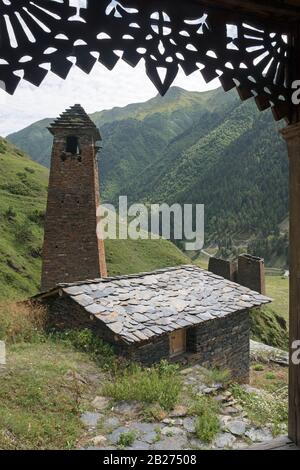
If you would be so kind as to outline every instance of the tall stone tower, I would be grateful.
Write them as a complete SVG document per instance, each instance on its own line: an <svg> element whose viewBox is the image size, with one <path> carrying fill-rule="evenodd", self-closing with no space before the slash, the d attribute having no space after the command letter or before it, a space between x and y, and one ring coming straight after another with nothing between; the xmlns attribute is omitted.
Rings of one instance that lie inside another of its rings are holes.
<svg viewBox="0 0 300 470"><path fill-rule="evenodd" d="M59 283L66 283L95 278L106 277L107 273L104 244L103 240L98 239L96 231L98 219L97 212L100 202L98 168L96 156L98 150L97 143L101 138L99 131L82 107L77 104L66 111L50 125L49 130L54 136L49 184L42 263L42 271L41 290L45 291L54 287Z"/></svg>

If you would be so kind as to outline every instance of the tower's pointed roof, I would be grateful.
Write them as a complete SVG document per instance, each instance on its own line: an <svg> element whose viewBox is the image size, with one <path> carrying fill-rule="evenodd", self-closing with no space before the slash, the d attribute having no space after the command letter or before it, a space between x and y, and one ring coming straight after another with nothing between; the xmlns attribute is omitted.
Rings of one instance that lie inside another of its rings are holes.
<svg viewBox="0 0 300 470"><path fill-rule="evenodd" d="M95 137L98 141L101 139L100 133L94 122L93 122L80 104L76 104L69 108L64 112L50 125L49 129L52 134L58 129L72 130L85 129L90 129L95 131Z"/></svg>

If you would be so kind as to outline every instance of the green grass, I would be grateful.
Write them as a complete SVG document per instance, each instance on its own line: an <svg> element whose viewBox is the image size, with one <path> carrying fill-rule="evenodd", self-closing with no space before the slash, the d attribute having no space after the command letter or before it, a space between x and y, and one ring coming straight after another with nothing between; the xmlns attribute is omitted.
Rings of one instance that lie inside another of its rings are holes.
<svg viewBox="0 0 300 470"><path fill-rule="evenodd" d="M121 434L118 441L118 447L122 449L122 448L131 446L135 440L137 436L137 433L134 431L127 431L129 432L123 433Z"/></svg>
<svg viewBox="0 0 300 470"><path fill-rule="evenodd" d="M4 299L20 297L25 297L37 291L39 285L41 264L39 253L41 249L43 232L40 224L30 220L35 212L43 213L45 208L47 181L48 183L48 171L44 168L28 159L24 154L3 139L0 139L2 150L0 154L0 298Z"/></svg>
<svg viewBox="0 0 300 470"><path fill-rule="evenodd" d="M289 299L289 279L282 278L281 276L266 276L266 291L267 295L273 299L272 306L273 310L279 315L284 318L288 321Z"/></svg>
<svg viewBox="0 0 300 470"><path fill-rule="evenodd" d="M94 370L94 366L86 354L78 353L61 343L46 340L42 343L29 344L23 343L8 346L7 357L8 362L6 370L1 374L0 401L0 449L67 449L74 448L76 442L83 432L82 424L80 420L80 412L84 405L83 397L90 393L90 386L77 381L74 374L74 380L67 379L67 371L77 371L83 373L84 368Z"/></svg>
<svg viewBox="0 0 300 470"><path fill-rule="evenodd" d="M220 431L220 424L218 415L219 411L219 406L213 398L204 396L201 396L196 399L191 408L191 412L197 415L195 426L195 430L197 438L205 443L211 443Z"/></svg>
<svg viewBox="0 0 300 470"><path fill-rule="evenodd" d="M265 344L283 349L288 349L288 330L286 320L281 316L276 313L273 309L271 303L271 306L265 306L259 309L253 309L250 314L251 328L251 338L256 341L261 342Z"/></svg>
<svg viewBox="0 0 300 470"><path fill-rule="evenodd" d="M248 417L252 423L259 426L263 426L268 423L272 425L272 431L274 436L278 435L279 432L282 425L286 425L288 417L288 408L287 404L288 398L288 390L287 386L282 387L272 393L271 392L258 395L258 394L245 392L241 386L235 384L231 386L231 391L234 398L238 400L247 413Z"/></svg>
<svg viewBox="0 0 300 470"><path fill-rule="evenodd" d="M229 383L231 379L231 373L229 370L223 369L213 368L215 369L209 369L205 370L204 374L205 376L205 381L208 385L219 384L225 385Z"/></svg>
<svg viewBox="0 0 300 470"><path fill-rule="evenodd" d="M117 401L126 400L134 400L146 404L152 403L158 404L165 410L169 410L173 409L177 402L181 391L181 380L178 374L178 367L163 361L161 363L149 369L145 369L135 364L131 364L127 370L123 370L104 384L102 394L113 398Z"/></svg>

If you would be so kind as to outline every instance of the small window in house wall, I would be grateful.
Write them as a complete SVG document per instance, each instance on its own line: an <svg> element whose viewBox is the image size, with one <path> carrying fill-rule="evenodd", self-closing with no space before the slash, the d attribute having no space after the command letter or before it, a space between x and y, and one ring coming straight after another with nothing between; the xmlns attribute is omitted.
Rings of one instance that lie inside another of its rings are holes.
<svg viewBox="0 0 300 470"><path fill-rule="evenodd" d="M186 330L181 329L183 330L178 330L171 333L170 333L169 337L170 345L170 356L173 357L177 356L185 352L186 352Z"/></svg>
<svg viewBox="0 0 300 470"><path fill-rule="evenodd" d="M79 140L77 136L68 136L66 142L66 153L67 153L74 155L79 155L80 153Z"/></svg>

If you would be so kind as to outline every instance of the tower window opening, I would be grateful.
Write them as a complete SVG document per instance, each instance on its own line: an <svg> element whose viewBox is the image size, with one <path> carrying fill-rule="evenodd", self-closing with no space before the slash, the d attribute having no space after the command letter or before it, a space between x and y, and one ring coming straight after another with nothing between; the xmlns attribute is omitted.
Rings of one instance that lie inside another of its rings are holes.
<svg viewBox="0 0 300 470"><path fill-rule="evenodd" d="M79 155L80 153L79 140L77 136L68 136L66 142L66 152L73 155Z"/></svg>

